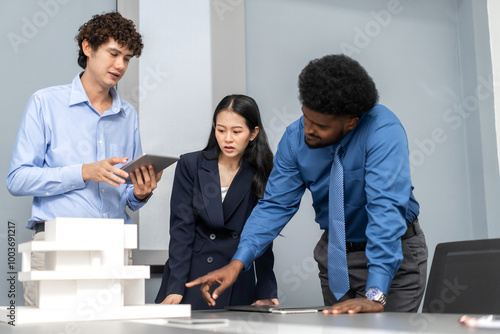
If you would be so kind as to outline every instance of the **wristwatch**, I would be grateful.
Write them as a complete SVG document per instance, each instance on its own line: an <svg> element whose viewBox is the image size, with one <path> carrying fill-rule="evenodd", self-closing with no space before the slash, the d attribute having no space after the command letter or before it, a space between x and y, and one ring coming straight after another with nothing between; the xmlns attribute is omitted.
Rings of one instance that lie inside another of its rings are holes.
<svg viewBox="0 0 500 334"><path fill-rule="evenodd" d="M387 298L380 289L375 287L370 287L372 288L367 289L365 293L365 297L370 300L377 302L383 305L384 307L386 304Z"/></svg>

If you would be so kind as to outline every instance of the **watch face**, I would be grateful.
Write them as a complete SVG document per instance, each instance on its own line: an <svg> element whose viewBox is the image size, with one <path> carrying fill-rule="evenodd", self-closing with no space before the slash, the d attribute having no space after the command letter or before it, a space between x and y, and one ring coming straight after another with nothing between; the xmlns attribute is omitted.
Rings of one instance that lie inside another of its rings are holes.
<svg viewBox="0 0 500 334"><path fill-rule="evenodd" d="M365 294L366 298L380 303L383 305L387 304L386 303L386 297L379 288L369 288L366 292Z"/></svg>
<svg viewBox="0 0 500 334"><path fill-rule="evenodd" d="M371 288L366 291L366 297L370 299L377 299L382 293L379 289L373 288Z"/></svg>

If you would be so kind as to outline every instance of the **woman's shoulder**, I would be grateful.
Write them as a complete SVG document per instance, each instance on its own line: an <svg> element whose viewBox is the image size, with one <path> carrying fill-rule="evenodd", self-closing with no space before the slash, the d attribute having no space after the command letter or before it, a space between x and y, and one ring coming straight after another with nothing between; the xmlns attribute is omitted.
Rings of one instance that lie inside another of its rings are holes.
<svg viewBox="0 0 500 334"><path fill-rule="evenodd" d="M190 160L197 159L202 153L201 149L200 151L196 151L184 153L180 155L180 160Z"/></svg>
<svg viewBox="0 0 500 334"><path fill-rule="evenodd" d="M198 166L202 164L204 160L213 160L213 157L215 152L212 152L212 150L207 151L205 150L198 150L200 151L196 151L185 153L180 156L179 163L182 164L186 164L190 166Z"/></svg>

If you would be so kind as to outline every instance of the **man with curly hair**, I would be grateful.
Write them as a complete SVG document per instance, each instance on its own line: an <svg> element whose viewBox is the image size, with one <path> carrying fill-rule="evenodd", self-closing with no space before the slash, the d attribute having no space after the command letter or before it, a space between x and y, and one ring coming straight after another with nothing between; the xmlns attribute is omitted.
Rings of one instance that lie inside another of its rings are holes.
<svg viewBox="0 0 500 334"><path fill-rule="evenodd" d="M156 174L151 165L129 174L133 184L126 184L124 178L129 176L120 166L142 154L137 114L134 107L119 97L115 86L125 73L130 59L135 56L139 57L143 47L141 35L136 31L134 23L115 12L94 16L79 28L79 33L76 37L79 47L78 64L85 70L74 77L72 84L42 89L33 94L27 104L12 153L6 185L13 196L33 196L32 215L25 227L34 231L34 240L44 240L44 221L58 217L109 218L122 218L127 223L133 222L126 212L127 206L134 211L142 207L151 195L161 177L161 172ZM25 305L37 305L37 282L28 282L24 286ZM32 269L44 269L43 253L32 253Z"/></svg>
<svg viewBox="0 0 500 334"><path fill-rule="evenodd" d="M416 312L423 297L427 267L427 248L424 236L418 222L419 206L412 193L408 145L405 131L399 119L386 107L378 103L378 92L372 79L359 63L345 55L329 55L310 62L299 75L299 97L302 104L302 117L288 127L279 144L275 159L275 165L269 178L264 197L254 209L245 226L238 249L229 265L187 284L188 288L202 283L201 292L208 304L214 305L217 298L253 260L261 254L297 211L306 187L311 193L317 222L324 232L314 250L315 259L318 263L321 285L325 306L333 305L322 313L327 314L389 311ZM216 282L221 284L212 293L209 288Z"/></svg>

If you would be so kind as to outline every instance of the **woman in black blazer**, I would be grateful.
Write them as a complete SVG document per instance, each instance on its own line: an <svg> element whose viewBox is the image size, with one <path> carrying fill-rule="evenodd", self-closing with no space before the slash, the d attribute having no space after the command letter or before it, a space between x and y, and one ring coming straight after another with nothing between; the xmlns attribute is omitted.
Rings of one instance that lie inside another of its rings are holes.
<svg viewBox="0 0 500 334"><path fill-rule="evenodd" d="M273 164L273 158L261 120L258 106L252 98L244 95L231 95L225 97L219 104L214 112L212 129L207 145L203 151L194 152L182 155L177 164L171 198L171 204L169 258L165 265L161 286L155 302L166 304L192 304L192 310L214 308L222 308L227 305L270 304L278 304L276 279L273 271L274 259L271 245L249 270L241 274L233 286L225 291L218 299L215 307L209 307L202 297L198 288L190 289L184 287L186 283L228 264L236 251L244 224L257 202L263 195L266 183Z"/></svg>

